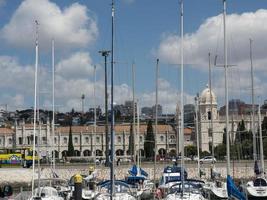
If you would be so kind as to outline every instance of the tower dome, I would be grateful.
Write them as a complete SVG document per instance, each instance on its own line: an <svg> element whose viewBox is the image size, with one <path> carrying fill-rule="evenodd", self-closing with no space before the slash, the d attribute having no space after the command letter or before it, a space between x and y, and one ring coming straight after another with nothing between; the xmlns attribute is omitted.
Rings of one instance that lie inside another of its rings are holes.
<svg viewBox="0 0 267 200"><path fill-rule="evenodd" d="M200 98L200 104L207 104L205 105L212 103L213 105L217 105L217 100L216 96L212 90L210 95L210 87L209 89L208 84L207 86L202 92Z"/></svg>

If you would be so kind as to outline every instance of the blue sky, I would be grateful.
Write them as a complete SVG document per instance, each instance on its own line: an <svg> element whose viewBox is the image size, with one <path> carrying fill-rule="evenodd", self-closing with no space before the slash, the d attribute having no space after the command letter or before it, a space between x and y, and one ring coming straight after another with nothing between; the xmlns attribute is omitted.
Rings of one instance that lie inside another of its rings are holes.
<svg viewBox="0 0 267 200"><path fill-rule="evenodd" d="M0 66L2 73L0 104L8 104L10 109L20 109L33 106L34 39L34 19L38 19L40 36L40 91L41 107L49 109L51 105L51 39L55 37L56 65L56 99L57 109L63 111L69 110L73 107L77 110L81 110L81 94L86 94L86 108L93 106L93 65L97 65L97 103L102 107L104 102L103 59L97 51L104 49L110 49L111 31L111 0L83 0L79 1L61 0L27 0L23 1L15 0L0 0ZM119 104L131 98L131 66L134 61L136 68L136 90L137 96L142 106L150 106L154 104L155 88L155 71L156 59L160 58L160 78L159 103L163 105L165 112L174 112L178 100L180 75L179 68L175 63L179 63L179 7L178 0L165 1L161 0L116 0L116 30L115 55L117 64L115 68L115 101ZM265 80L267 75L265 66L267 62L264 49L267 44L266 34L267 28L266 22L267 18L267 2L260 0L229 0L227 8L229 15L227 19L229 54L229 62L238 65L229 71L229 98L240 98L250 102L249 46L248 39L253 38L253 53L255 72L255 82L256 94L262 102L266 98L267 85ZM185 68L185 103L192 103L196 93L203 90L208 82L208 52L211 52L213 61L215 53L219 56L218 62L222 61L222 50L223 46L222 33L222 0L217 0L184 0L185 58L185 62L189 64ZM214 89L220 107L224 102L224 88L223 69L213 68L212 76Z"/></svg>

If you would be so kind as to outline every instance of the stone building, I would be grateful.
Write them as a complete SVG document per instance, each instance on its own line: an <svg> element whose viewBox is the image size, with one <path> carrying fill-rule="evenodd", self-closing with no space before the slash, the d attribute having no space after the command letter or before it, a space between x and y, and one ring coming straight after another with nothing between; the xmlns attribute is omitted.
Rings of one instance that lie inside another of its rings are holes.
<svg viewBox="0 0 267 200"><path fill-rule="evenodd" d="M100 157L105 155L105 126L96 126L96 131L95 133L93 124L88 126L72 126L72 138L76 156L93 156L95 154ZM36 127L36 143L38 143L39 149L39 155L42 157L46 157L50 156L54 150L56 158L61 158L67 154L70 127L56 127L55 132L55 137L52 138L51 124L47 123ZM0 128L0 148L10 148L14 147L19 148L28 147L32 147L33 143L33 124L23 124L13 128ZM176 134L171 125L158 125L157 146L157 154L164 156L168 152L176 153ZM127 156L129 147L130 124L121 124L115 126L115 153L119 156ZM144 155L144 142L147 128L147 124L140 124L140 149L141 155ZM138 139L136 139L136 150L138 147ZM51 146L54 141L54 148Z"/></svg>
<svg viewBox="0 0 267 200"><path fill-rule="evenodd" d="M202 92L199 98L199 124L200 144L200 148L204 151L210 151L209 147L212 143L212 129L214 136L214 147L222 143L223 139L223 135L225 127L226 122L225 118L227 117L224 115L220 115L218 109L217 100L216 96L212 90L210 95L210 90L208 85ZM230 141L234 141L236 136L236 132L238 125L238 123L244 120L246 129L251 131L252 123L252 115L249 113L241 114L238 112L229 112L229 123L228 127L230 134ZM255 125L256 131L258 128L258 119L257 112L255 112ZM266 114L261 114L261 119L263 119Z"/></svg>

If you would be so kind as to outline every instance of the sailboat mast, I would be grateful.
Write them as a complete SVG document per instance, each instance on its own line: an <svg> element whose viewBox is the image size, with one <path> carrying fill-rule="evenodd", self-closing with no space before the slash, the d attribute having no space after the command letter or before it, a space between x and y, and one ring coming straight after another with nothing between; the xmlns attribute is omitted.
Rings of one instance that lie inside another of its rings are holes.
<svg viewBox="0 0 267 200"><path fill-rule="evenodd" d="M132 106L133 108L133 139L132 137L133 141L133 155L134 157L133 158L135 164L137 162L136 157L136 142L135 144L136 140L136 115L135 110L136 112L135 107L135 66L133 62L132 67L132 82L133 102Z"/></svg>
<svg viewBox="0 0 267 200"><path fill-rule="evenodd" d="M96 65L94 65L94 87L93 91L94 101L94 135L96 139L96 119L97 121L96 116ZM94 159L94 163L96 169L96 146L95 144Z"/></svg>
<svg viewBox="0 0 267 200"><path fill-rule="evenodd" d="M155 141L154 150L154 184L156 184L156 164L157 148L157 143L158 127L158 84L159 68L159 59L157 59L156 70L156 94L155 111L155 130L154 143Z"/></svg>
<svg viewBox="0 0 267 200"><path fill-rule="evenodd" d="M184 84L183 86L184 79L183 75L184 71L184 67L183 42L183 36L184 32L183 28L184 24L183 23L184 19L183 0L181 0L180 3L180 34L181 40L180 49L181 55L180 53L181 65L181 94L180 98L181 104L181 132L180 137L181 143L179 144L183 145L181 147L181 164L182 168L181 172L182 190L182 194L183 196L184 184Z"/></svg>
<svg viewBox="0 0 267 200"><path fill-rule="evenodd" d="M33 133L33 153L32 175L32 196L34 196L34 183L35 165L35 152L36 134L36 117L37 111L36 113L37 103L37 92L38 74L38 40L38 26L39 24L37 20L35 20L36 26L36 34L35 51L35 73L34 90L34 116Z"/></svg>
<svg viewBox="0 0 267 200"><path fill-rule="evenodd" d="M214 140L213 125L213 107L212 103L213 105L212 99L213 101L212 97L213 99L212 95L211 74L211 55L210 53L208 54L209 60L209 85L210 101L210 130L212 137L212 156L214 159Z"/></svg>
<svg viewBox="0 0 267 200"><path fill-rule="evenodd" d="M197 141L197 166L198 172L197 172L199 179L200 177L200 154L199 145L200 147L199 142L199 134L198 129L199 131L198 126L198 106L199 100L199 96L197 93L197 96L195 98L195 124L196 122L195 130Z"/></svg>
<svg viewBox="0 0 267 200"><path fill-rule="evenodd" d="M52 39L52 153L53 151L52 156L52 167L54 171L55 169L55 149L54 151L55 145L54 139L55 137L55 73L54 56L54 39Z"/></svg>
<svg viewBox="0 0 267 200"><path fill-rule="evenodd" d="M227 42L226 25L226 0L223 0L223 18L224 36L224 59L225 77L225 98L226 116L226 141L227 165L227 175L230 175L230 146L229 127L228 129L229 121L229 111L228 94L228 65L227 48Z"/></svg>
<svg viewBox="0 0 267 200"><path fill-rule="evenodd" d="M138 98L137 100L136 106L137 110L137 138L138 144L137 142L138 146L138 151L137 149L138 154L137 165L138 167L142 167L140 165L140 156L141 158L140 151L140 115L139 117L140 113L139 109Z"/></svg>
<svg viewBox="0 0 267 200"><path fill-rule="evenodd" d="M114 23L115 13L114 0L112 0L112 35L111 54L111 168L110 172L111 188L111 200L113 199L114 191L114 183L115 179L114 166L114 133L114 113L113 104L114 99L113 97L114 93L113 89L114 69Z"/></svg>
<svg viewBox="0 0 267 200"><path fill-rule="evenodd" d="M256 144L256 140L255 123L255 111L254 107L255 109L254 100L254 72L253 68L252 53L252 41L253 43L252 39L249 39L250 43L250 54L251 70L251 80L252 92L251 90L252 94L251 98L252 104L252 125L251 130L252 128L253 142L253 155L254 163L257 159L257 155Z"/></svg>
<svg viewBox="0 0 267 200"><path fill-rule="evenodd" d="M259 124L258 122L259 129L260 145L260 157L262 172L263 173L265 172L264 159L263 144L262 131L261 120L261 116L260 105L259 103L258 110L258 120Z"/></svg>

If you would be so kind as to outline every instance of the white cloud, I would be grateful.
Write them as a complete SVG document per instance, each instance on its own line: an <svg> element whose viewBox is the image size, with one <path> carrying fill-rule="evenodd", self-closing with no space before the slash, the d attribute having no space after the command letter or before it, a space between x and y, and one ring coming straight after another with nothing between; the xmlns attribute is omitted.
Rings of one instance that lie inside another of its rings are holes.
<svg viewBox="0 0 267 200"><path fill-rule="evenodd" d="M85 52L76 52L68 58L59 62L56 67L57 73L61 75L63 77L67 79L87 78L93 74L94 69L91 58L89 53Z"/></svg>
<svg viewBox="0 0 267 200"><path fill-rule="evenodd" d="M227 16L228 54L229 58L229 62L236 64L241 67L244 62L249 63L249 38L254 39L253 52L255 60L255 65L261 69L265 67L261 65L257 65L257 61L267 63L267 61L264 50L267 44L266 31L267 33L267 26L262 25L267 21L267 10L262 9L252 13L252 12L240 14L232 14ZM184 39L184 50L185 62L192 64L194 64L193 67L200 67L207 69L208 59L208 52L219 55L218 62L222 62L223 54L223 26L222 15L207 18L199 27L195 32L185 34ZM157 53L160 59L164 60L170 63L180 63L179 59L180 49L180 37L175 34L165 34L157 50Z"/></svg>
<svg viewBox="0 0 267 200"><path fill-rule="evenodd" d="M180 94L177 90L172 87L168 81L160 77L159 82L158 99L158 103L163 106L163 112L166 113L175 113L176 107L178 102L180 102ZM155 105L155 101L156 95L155 91L148 93L148 92L141 94L140 95L140 102L142 106L147 106L151 107L151 106ZM194 103L194 98L191 94L184 93L184 104L189 104Z"/></svg>
<svg viewBox="0 0 267 200"><path fill-rule="evenodd" d="M1 31L2 37L6 42L12 45L22 47L32 47L35 39L35 19L40 23L39 30L40 46L46 48L50 46L50 42L53 37L56 41L57 48L61 47L66 48L85 47L91 44L95 41L98 35L98 30L96 20L85 6L75 3L63 9L61 9L54 3L47 0L24 0L13 14L8 24L5 25Z"/></svg>
<svg viewBox="0 0 267 200"><path fill-rule="evenodd" d="M254 67L255 93L266 98L267 85L263 74L267 74L266 70L267 62L266 52L267 40L266 36L267 30L267 26L265 26L267 19L267 10L261 9L254 12L249 12L241 14L233 14L227 15L228 57L228 63L237 65L237 66L229 69L229 98L242 98L251 96L250 60L249 53L249 38L253 39L253 59ZM199 27L195 32L185 34L184 39L184 49L185 63L193 64L192 67L196 70L195 75L198 69L208 71L208 53L211 52L212 56L212 65L214 60L214 55L217 54L218 56L217 64L223 64L223 20L222 15L207 18ZM180 63L180 37L175 34L163 34L162 39L156 51L158 57L168 63ZM213 87L220 102L220 103L224 104L224 73L223 69L213 69Z"/></svg>

